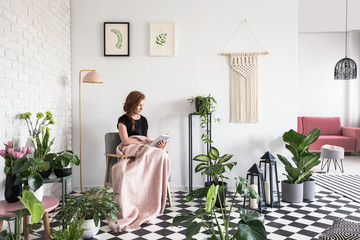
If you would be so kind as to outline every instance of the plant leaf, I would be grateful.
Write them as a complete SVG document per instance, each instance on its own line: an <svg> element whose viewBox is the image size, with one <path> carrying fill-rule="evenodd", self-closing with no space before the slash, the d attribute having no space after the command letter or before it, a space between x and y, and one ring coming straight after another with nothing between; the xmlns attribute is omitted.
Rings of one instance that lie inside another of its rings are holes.
<svg viewBox="0 0 360 240"><path fill-rule="evenodd" d="M20 200L29 211L32 217L31 219L31 223L36 223L40 222L43 216L45 209L41 202L30 192L25 190L22 194L23 194L23 197L18 197Z"/></svg>
<svg viewBox="0 0 360 240"><path fill-rule="evenodd" d="M193 158L193 160L203 162L210 162L211 159L207 155L201 154L196 156Z"/></svg>
<svg viewBox="0 0 360 240"><path fill-rule="evenodd" d="M219 155L219 151L214 147L211 147L208 153L208 155L211 159L215 160L218 159Z"/></svg>

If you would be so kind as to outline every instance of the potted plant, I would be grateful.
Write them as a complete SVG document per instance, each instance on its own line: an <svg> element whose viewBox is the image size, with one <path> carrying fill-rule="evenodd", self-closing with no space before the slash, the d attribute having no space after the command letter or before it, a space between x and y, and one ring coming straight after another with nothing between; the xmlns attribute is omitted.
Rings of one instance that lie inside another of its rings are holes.
<svg viewBox="0 0 360 240"><path fill-rule="evenodd" d="M16 161L17 160L22 158L28 154L32 154L35 150L31 147L28 148L24 147L19 147L17 148L13 146L13 142L12 141L8 141L5 145L5 149L0 150L0 156L1 156L5 159L5 163L4 172L6 176L5 185L5 198L7 202L11 203L19 201L18 196L21 196L22 190L22 185L21 183L15 184L16 178L17 180L18 175L12 172Z"/></svg>
<svg viewBox="0 0 360 240"><path fill-rule="evenodd" d="M64 212L60 207L54 219L61 220L58 225L62 226L62 222L66 224L70 224L73 218L80 220L84 220L84 222L81 227L87 230L83 233L82 238L90 238L96 235L99 229L100 225L100 217L109 220L110 216L116 223L121 212L120 206L111 198L119 194L117 193L110 193L107 191L111 188L105 187L95 187L93 188L89 188L84 194L77 196L67 195L66 197L67 201L66 202Z"/></svg>
<svg viewBox="0 0 360 240"><path fill-rule="evenodd" d="M45 160L50 163L50 168L55 170L54 171L55 175L58 177L64 177L70 175L72 172L72 166L74 165L79 166L80 162L80 161L79 157L69 150L65 150L57 153L52 153L48 154Z"/></svg>
<svg viewBox="0 0 360 240"><path fill-rule="evenodd" d="M197 96L188 98L187 101L192 104L195 104L196 113L199 114L201 122L200 121L200 126L203 130L204 128L204 133L202 134L201 138L204 143L212 143L212 141L209 136L211 130L206 130L205 129L208 123L210 123L211 124L209 116L215 112L215 104L217 104L215 98L211 96L211 94L207 95L209 96ZM220 118L214 118L215 123L216 122L220 122ZM211 125L210 128L211 129Z"/></svg>
<svg viewBox="0 0 360 240"><path fill-rule="evenodd" d="M24 181L24 189L28 190L32 190L39 201L42 201L43 195L43 179L39 172L40 171L44 171L48 170L50 166L49 163L40 158L32 158L25 156L16 160L12 172L14 174L18 174L16 181L15 179L15 184L20 184Z"/></svg>
<svg viewBox="0 0 360 240"><path fill-rule="evenodd" d="M219 186L212 185L208 188L204 188L198 189L186 196L187 201L191 201L195 199L202 199L206 197L206 202L204 206L202 203L196 211L188 213L183 213L176 216L173 220L172 225L177 227L184 222L186 226L186 238L190 239L199 232L202 227L206 229L210 234L209 239L213 240L218 239L224 240L227 239L246 239L261 240L266 239L266 230L264 226L264 219L263 215L254 210L243 209L239 209L240 219L236 227L232 227L230 224L231 215L236 197L243 194L248 197L249 193L251 198L259 200L259 196L257 195L256 191L247 186L247 181L240 177L236 180L236 189L229 208L225 205L220 204L220 208L215 207L216 196L219 196ZM218 216L215 214L220 211L223 224L220 224ZM236 231L232 237L230 234L230 228L234 228Z"/></svg>
<svg viewBox="0 0 360 240"><path fill-rule="evenodd" d="M204 187L209 187L213 184L216 186L222 186L219 191L220 193L220 198L216 201L216 206L219 207L221 201L223 205L226 197L227 187L227 183L223 181L228 178L223 175L226 171L226 167L230 172L237 162L227 162L234 156L230 154L225 154L222 156L220 156L219 151L215 147L211 147L207 155L203 154L200 154L194 157L192 160L202 162L195 167L195 172L201 172L202 175L210 176L212 180L211 182L206 182Z"/></svg>
<svg viewBox="0 0 360 240"><path fill-rule="evenodd" d="M36 113L36 120L35 124L32 123L31 118L31 112L21 113L19 118L25 120L28 128L29 134L29 138L27 144L33 146L35 150L33 158L41 158L46 162L45 158L50 151L53 143L55 139L50 140L50 128L47 126L55 124L55 122L53 118L53 114L49 111L45 111L45 115L41 112ZM40 171L40 175L44 178L48 178L51 173L51 168L49 168L45 171Z"/></svg>
<svg viewBox="0 0 360 240"><path fill-rule="evenodd" d="M314 196L314 186L311 186L311 193L308 192L308 185L315 184L310 178L313 172L311 170L312 168L320 163L319 156L320 158L320 153L313 153L308 151L311 144L315 142L320 135L321 130L316 128L310 131L308 135L301 134L297 132L292 129L287 132L283 133L283 140L286 144L285 146L291 153L293 155L291 159L294 165L292 165L290 161L283 156L278 154L279 159L285 166L287 180L282 181L282 197L283 201L292 202L302 202L303 198L308 199L312 197L310 195ZM308 181L305 185L305 191L303 181ZM304 191L306 196L304 198Z"/></svg>

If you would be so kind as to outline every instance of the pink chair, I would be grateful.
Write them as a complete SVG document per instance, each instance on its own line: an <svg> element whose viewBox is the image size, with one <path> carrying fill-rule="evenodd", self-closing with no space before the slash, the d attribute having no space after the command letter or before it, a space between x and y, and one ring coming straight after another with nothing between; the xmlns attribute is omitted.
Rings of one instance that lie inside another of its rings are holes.
<svg viewBox="0 0 360 240"><path fill-rule="evenodd" d="M321 129L321 135L317 141L311 145L309 150L313 152L320 152L322 146L327 144L341 147L345 149L345 152L360 152L360 128L349 127L345 127L341 126L340 117L314 117L305 116L297 118L297 131L307 135L312 129L317 128Z"/></svg>

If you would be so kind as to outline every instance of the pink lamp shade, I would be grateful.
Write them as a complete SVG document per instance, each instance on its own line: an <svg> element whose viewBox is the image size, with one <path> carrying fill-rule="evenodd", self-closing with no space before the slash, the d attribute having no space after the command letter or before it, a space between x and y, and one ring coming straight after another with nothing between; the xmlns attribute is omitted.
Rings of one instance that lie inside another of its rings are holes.
<svg viewBox="0 0 360 240"><path fill-rule="evenodd" d="M82 82L87 83L103 83L103 81L101 75L99 74L95 71L90 71L92 72L88 72L84 77Z"/></svg>

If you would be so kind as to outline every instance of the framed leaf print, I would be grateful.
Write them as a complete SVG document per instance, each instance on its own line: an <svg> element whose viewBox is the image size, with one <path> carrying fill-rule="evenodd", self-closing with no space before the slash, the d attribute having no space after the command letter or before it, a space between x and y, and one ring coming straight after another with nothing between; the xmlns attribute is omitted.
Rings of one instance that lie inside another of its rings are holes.
<svg viewBox="0 0 360 240"><path fill-rule="evenodd" d="M174 56L175 54L175 39L174 35L175 35L174 23L170 22L153 22L155 23L150 23L150 56Z"/></svg>
<svg viewBox="0 0 360 240"><path fill-rule="evenodd" d="M104 56L129 56L130 54L129 46L130 44L129 39L130 37L129 22L104 22Z"/></svg>

